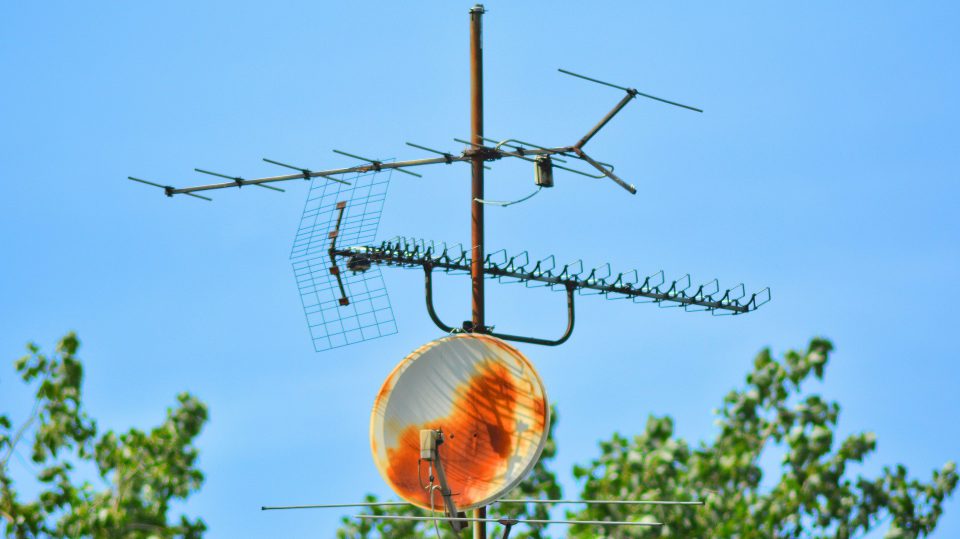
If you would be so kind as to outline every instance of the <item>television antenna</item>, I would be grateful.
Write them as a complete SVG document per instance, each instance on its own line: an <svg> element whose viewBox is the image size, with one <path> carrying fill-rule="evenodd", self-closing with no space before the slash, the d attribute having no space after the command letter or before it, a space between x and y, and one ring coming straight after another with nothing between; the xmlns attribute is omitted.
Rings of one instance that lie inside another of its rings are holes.
<svg viewBox="0 0 960 539"><path fill-rule="evenodd" d="M585 152L584 147L633 99L641 97L700 113L701 109L562 69L560 73L622 91L624 95L598 123L573 144L565 146L543 146L515 139L498 140L485 137L483 120L482 25L483 5L470 9L471 139L454 139L467 146L459 155L408 142L410 146L437 155L429 158L400 161L387 161L334 150L363 164L319 171L269 159L263 161L295 171L289 174L251 179L200 169L195 170L227 181L179 188L133 177L127 179L162 189L167 198L182 195L210 201L207 191L254 186L283 192L275 184L295 180L310 180L312 185L291 256L314 344L318 351L396 333L396 325L378 266L421 267L424 271L427 308L432 321L444 331L487 335L501 339L544 345L558 345L568 340L574 327L574 295L600 294L609 299L621 299L733 315L748 313L771 300L769 287L749 295L742 284L722 291L716 279L694 287L688 275L667 282L662 272L643 277L636 271L613 274L608 263L585 271L582 262L558 266L553 255L533 263L525 251L509 257L505 251L485 253L484 210L486 205L510 206L523 200L501 202L485 200L484 173L488 163L509 157L534 163L536 192L553 186L555 169L608 180L634 195L637 187L620 178L612 165L599 161ZM465 163L471 166L471 240L468 249L403 238L373 244L391 172L420 177L413 169L427 165ZM499 333L486 323L484 298L485 277L566 291L568 322L565 332L555 339ZM459 328L445 323L437 316L432 303L432 270L470 273L472 284L472 317ZM474 537L486 538L485 523L489 521L482 506L470 517L447 516L451 522L474 523ZM596 172L589 172L573 167L572 163L585 164Z"/></svg>

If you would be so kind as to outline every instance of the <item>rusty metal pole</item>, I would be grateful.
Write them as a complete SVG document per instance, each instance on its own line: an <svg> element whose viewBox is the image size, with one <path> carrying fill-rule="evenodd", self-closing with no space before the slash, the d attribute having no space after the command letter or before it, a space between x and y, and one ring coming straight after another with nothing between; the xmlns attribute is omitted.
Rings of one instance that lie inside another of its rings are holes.
<svg viewBox="0 0 960 539"><path fill-rule="evenodd" d="M484 276L483 272L484 250L484 205L478 201L484 199L484 161L482 155L475 154L472 163L471 213L472 225L472 262L471 266L472 288L472 322L474 331L485 331L484 302ZM471 128L471 140L474 150L483 144L483 85L482 62L482 30L481 19L485 9L480 3L470 10ZM479 521L474 523L473 539L487 539L485 522ZM475 518L486 518L486 508L482 507L474 511Z"/></svg>

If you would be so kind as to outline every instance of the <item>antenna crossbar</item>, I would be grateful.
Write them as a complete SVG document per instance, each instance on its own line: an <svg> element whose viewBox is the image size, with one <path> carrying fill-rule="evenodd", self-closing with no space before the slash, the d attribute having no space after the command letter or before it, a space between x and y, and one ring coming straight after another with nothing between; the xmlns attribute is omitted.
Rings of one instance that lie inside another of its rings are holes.
<svg viewBox="0 0 960 539"><path fill-rule="evenodd" d="M251 179L229 177L231 181L180 188L150 184L164 188L168 196L193 193L203 191L257 185L294 180L307 180L320 177L342 183L347 183L342 180L332 177L345 174L376 172L386 169L392 169L418 176L403 169L413 167L436 164L448 164L454 162L471 162L477 154L487 161L491 161L506 157L517 157L545 155L567 154L575 151L574 147L570 146L554 148L535 148L518 151L506 151L491 147L475 146L458 155L445 154L441 157L392 162L371 161L369 164L317 171L302 168L300 173ZM597 164L605 175L610 175L607 167ZM271 160L264 160L273 164L280 164ZM580 155L575 156L587 160Z"/></svg>

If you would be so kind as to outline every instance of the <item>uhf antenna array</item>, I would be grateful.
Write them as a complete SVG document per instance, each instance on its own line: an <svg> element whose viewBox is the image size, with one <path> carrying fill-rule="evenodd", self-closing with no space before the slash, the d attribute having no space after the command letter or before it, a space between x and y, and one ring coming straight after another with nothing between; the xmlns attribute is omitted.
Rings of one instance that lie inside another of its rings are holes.
<svg viewBox="0 0 960 539"><path fill-rule="evenodd" d="M274 184L295 180L312 181L291 257L314 345L318 351L359 342L396 332L395 322L379 269L380 265L424 268L427 309L433 322L444 331L483 333L510 340L556 346L569 338L574 324L574 294L598 294L610 299L620 299L735 315L752 311L770 300L769 287L748 296L742 284L722 291L717 280L692 288L689 276L667 282L662 272L641 279L636 271L613 274L608 263L586 272L581 262L556 267L553 256L533 263L525 252L510 256L503 251L485 255L484 210L487 205L509 206L528 199L541 190L554 187L555 170L611 181L634 195L637 187L618 176L612 165L591 157L583 149L631 100L641 97L700 113L697 108L562 69L560 73L622 91L623 95L613 108L576 142L565 146L544 146L511 138L500 140L484 136L481 20L485 10L481 4L470 9L471 139L453 139L466 145L460 153L451 153L408 142L409 146L431 153L436 157L399 161L378 160L334 149L339 154L362 162L350 167L316 170L269 159L263 161L293 171L288 174L250 179L201 169L194 170L226 181L186 187L175 187L133 177L127 179L162 189L167 198L182 195L210 201L204 192L252 186L283 192ZM471 165L471 238L469 251L400 237L377 245L374 240L392 171L420 178L420 174L411 170L428 165L462 163ZM495 333L485 320L484 289L485 278L565 290L568 298L568 328L560 339L551 340ZM432 270L471 273L472 318L457 329L442 322L432 307ZM533 162L536 191L520 200L502 202L484 198L484 173L489 163L508 158ZM472 516L444 515L455 531L473 523L475 538L486 538L486 522L499 522L509 528L514 522L487 518L485 508L478 508ZM421 518L435 521L437 517L410 517L361 515L357 518ZM603 522L607 525L639 525L627 522ZM588 167L588 171L574 167L574 163Z"/></svg>
<svg viewBox="0 0 960 539"><path fill-rule="evenodd" d="M561 338L551 340L498 333L489 328L485 332L503 339L542 345L560 345L571 336L574 325L574 292L583 295L604 295L608 300L627 299L637 303L648 302L655 303L662 307L681 307L688 311L710 311L716 315L736 315L752 311L770 300L769 287L747 297L743 283L721 292L718 279L692 288L689 273L667 283L662 270L641 279L637 270L613 274L609 262L586 271L581 260L558 267L554 255L532 262L526 251L510 257L504 249L486 255L483 264L484 277L497 279L502 283L521 283L528 287L547 287L566 290L569 322ZM472 327L455 328L442 322L433 307L432 274L434 268L449 272L470 272L472 265L469 253L459 245L451 247L421 240L398 237L375 246L359 246L339 248L331 241L330 253L333 258L346 258L346 268L355 273L366 272L373 264L403 267L422 267L425 273L425 294L428 313L432 321L444 332L473 331ZM341 285L340 304L347 305L349 301Z"/></svg>

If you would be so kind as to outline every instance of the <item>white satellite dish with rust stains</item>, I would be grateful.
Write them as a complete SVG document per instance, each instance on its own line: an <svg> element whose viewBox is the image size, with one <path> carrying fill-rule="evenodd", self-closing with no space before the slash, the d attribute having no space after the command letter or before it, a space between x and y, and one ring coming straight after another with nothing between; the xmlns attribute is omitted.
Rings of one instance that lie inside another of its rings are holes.
<svg viewBox="0 0 960 539"><path fill-rule="evenodd" d="M419 507L430 508L430 495L421 485L426 482L426 463L419 478L420 429L442 429L445 439L439 450L453 499L460 511L487 505L512 489L530 472L540 456L548 435L550 415L542 381L529 360L512 346L494 337L480 334L456 334L427 343L403 359L388 377L377 396L371 418L371 445L375 463L384 479L401 498ZM439 496L435 496L434 507L439 510L444 506Z"/></svg>

